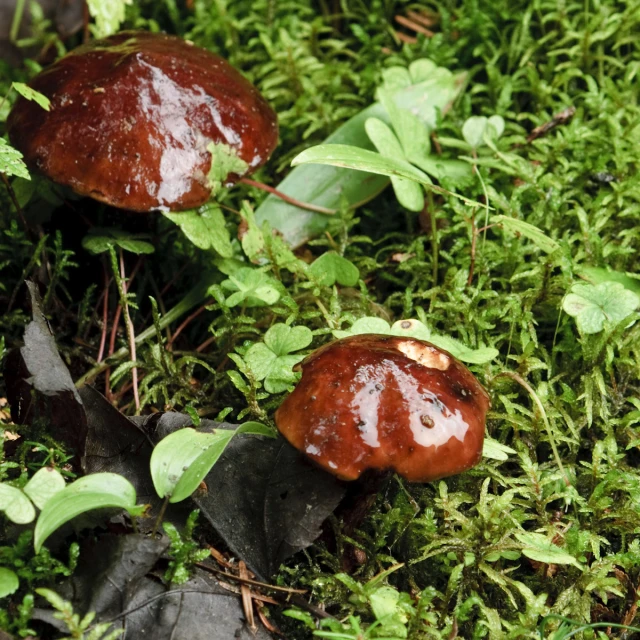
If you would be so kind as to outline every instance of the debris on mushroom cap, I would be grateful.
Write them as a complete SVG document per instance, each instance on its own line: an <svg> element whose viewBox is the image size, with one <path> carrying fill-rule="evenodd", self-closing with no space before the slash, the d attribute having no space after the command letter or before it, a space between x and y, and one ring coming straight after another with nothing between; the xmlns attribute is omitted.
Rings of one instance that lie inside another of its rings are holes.
<svg viewBox="0 0 640 640"><path fill-rule="evenodd" d="M10 140L23 154L28 165L82 195L87 195L116 207L138 211L163 210L174 211L197 207L209 199L212 187L208 176L212 161L211 145L224 145L233 155L227 185L241 173L251 172L266 162L278 142L277 116L259 93L244 77L223 59L174 36L141 32L123 32L102 40L94 41L71 52L36 76L29 85L51 99L51 110L46 112L32 102L19 98L7 121Z"/></svg>
<svg viewBox="0 0 640 640"><path fill-rule="evenodd" d="M482 452L486 414L490 405L488 394L468 369L451 355L427 342L411 338L370 334L363 334L342 339L321 347L301 363L303 375L295 390L285 400L275 415L278 429L291 444L328 471L345 480L355 480L367 469L392 469L411 482L426 482L462 472L479 462Z"/></svg>

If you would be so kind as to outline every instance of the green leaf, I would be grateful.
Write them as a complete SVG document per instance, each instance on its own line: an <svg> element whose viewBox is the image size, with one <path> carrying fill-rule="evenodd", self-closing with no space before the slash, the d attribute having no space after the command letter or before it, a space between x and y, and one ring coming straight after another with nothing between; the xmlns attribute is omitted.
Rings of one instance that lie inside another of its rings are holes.
<svg viewBox="0 0 640 640"><path fill-rule="evenodd" d="M516 539L523 544L522 553L530 559L548 564L559 564L572 565L582 570L583 568L576 558L548 540L547 537L541 534L529 532L515 533Z"/></svg>
<svg viewBox="0 0 640 640"><path fill-rule="evenodd" d="M537 227L521 220L501 215L496 215L491 218L492 223L501 225L503 229L515 235L522 235L530 240L543 251L550 254L559 249L560 245Z"/></svg>
<svg viewBox="0 0 640 640"><path fill-rule="evenodd" d="M356 321L349 330L333 330L333 335L338 338L369 333L375 333L385 335L394 335L404 337L412 337L430 342L440 348L447 351L459 360L473 364L484 364L492 360L499 355L499 350L489 347L481 347L477 349L472 349L451 337L432 333L421 321L413 319L397 321L392 327L385 320L374 317L364 317Z"/></svg>
<svg viewBox="0 0 640 640"><path fill-rule="evenodd" d="M242 267L237 269L225 280L220 285L224 290L232 292L225 302L230 308L244 303L247 307L260 307L273 305L279 300L281 295L278 282L259 269L248 267Z"/></svg>
<svg viewBox="0 0 640 640"><path fill-rule="evenodd" d="M258 381L264 380L266 390L270 393L279 393L288 389L298 378L299 374L293 372L293 367L304 357L300 355L288 355L292 352L306 347L312 342L312 332L305 326L291 327L282 323L278 323L270 328L264 339L264 343L257 343L251 346L245 355L244 360Z"/></svg>
<svg viewBox="0 0 640 640"><path fill-rule="evenodd" d="M153 253L156 249L151 243L143 239L147 236L140 234L134 234L115 228L107 228L93 227L86 236L82 239L82 245L86 250L95 255L108 251L110 247L117 247L136 255Z"/></svg>
<svg viewBox="0 0 640 640"><path fill-rule="evenodd" d="M27 100L35 102L46 111L50 111L50 100L44 95L21 82L13 82L11 86L14 89Z"/></svg>
<svg viewBox="0 0 640 640"><path fill-rule="evenodd" d="M325 253L314 261L308 269L308 274L321 285L326 286L333 286L336 282L344 286L356 286L360 275L358 269L348 260L338 254L334 251L330 251Z"/></svg>
<svg viewBox="0 0 640 640"><path fill-rule="evenodd" d="M5 567L0 567L0 598L4 598L16 592L19 587L19 579L15 572Z"/></svg>
<svg viewBox="0 0 640 640"><path fill-rule="evenodd" d="M176 213L163 212L164 216L179 226L188 239L197 247L204 250L213 249L224 258L230 258L233 254L230 235L226 225L226 221L219 206L214 203L208 203L198 208Z"/></svg>
<svg viewBox="0 0 640 640"><path fill-rule="evenodd" d="M20 489L4 483L0 483L0 511L4 512L7 518L16 524L27 524L33 521L36 515L35 508L29 499Z"/></svg>
<svg viewBox="0 0 640 640"><path fill-rule="evenodd" d="M482 204L432 184L429 176L406 161L394 158L384 157L378 153L359 148L336 144L326 144L312 147L304 151L294 158L292 162L293 166L304 164L326 164L393 177L395 176L409 179L435 192L457 198L469 205L485 208Z"/></svg>
<svg viewBox="0 0 640 640"><path fill-rule="evenodd" d="M292 327L283 323L276 323L265 333L264 344L278 356L282 356L298 350L303 349L311 344L313 337L311 330L304 326L300 326Z"/></svg>
<svg viewBox="0 0 640 640"><path fill-rule="evenodd" d="M247 256L252 262L257 263L265 247L265 241L262 232L256 223L254 211L247 202L243 202L240 213L242 219L245 226L244 232L239 233L243 250Z"/></svg>
<svg viewBox="0 0 640 640"><path fill-rule="evenodd" d="M592 267L578 267L577 272L579 276L596 285L607 282L617 282L621 284L628 290L640 295L640 279L636 277L631 277L631 275L616 271L602 268Z"/></svg>
<svg viewBox="0 0 640 640"><path fill-rule="evenodd" d="M483 446L482 456L486 458L500 461L504 461L508 460L509 455L513 455L517 453L515 450L485 435Z"/></svg>
<svg viewBox="0 0 640 640"><path fill-rule="evenodd" d="M617 282L605 282L597 285L587 284L574 284L569 293L564 298L562 307L567 314L574 317L579 331L582 335L598 333L603 330L605 322L612 326L616 325L635 311L640 305L640 297Z"/></svg>
<svg viewBox="0 0 640 640"><path fill-rule="evenodd" d="M285 180L278 185L279 190L296 199L333 210L344 206L353 207L359 206L375 197L388 185L388 177L371 175L364 178L358 171L337 168L329 165L313 166L302 165L289 172ZM437 118L456 97L464 85L461 81L463 74L454 75L446 69L436 66L429 60L420 60L412 63L409 68L392 67L383 71L383 90L393 92L393 98L398 107L410 111L426 124L430 130L434 128ZM314 236L322 233L328 224L328 216L303 209L287 203L274 195L269 195L255 212L259 226L268 221L272 229L278 230L293 247L299 246ZM328 137L324 143L352 145L367 149L374 149L364 129L365 122L372 117L378 118L389 124L389 116L380 103L375 103L357 114Z"/></svg>
<svg viewBox="0 0 640 640"><path fill-rule="evenodd" d="M462 130L463 137L472 149L477 149L485 143L485 135L490 141L495 141L501 136L504 131L505 125L504 119L498 115L494 115L489 118L482 116L473 116L467 119L464 124Z"/></svg>
<svg viewBox="0 0 640 640"><path fill-rule="evenodd" d="M471 364L485 364L496 358L499 354L498 350L492 347L481 347L474 349L468 347L459 341L448 336L432 334L430 340L435 346L447 351L456 358L464 362Z"/></svg>
<svg viewBox="0 0 640 640"><path fill-rule="evenodd" d="M249 167L247 163L239 157L236 150L232 147L223 143L215 143L211 142L206 148L211 154L211 167L208 174L208 180L214 196L227 181L230 174L241 176L247 172Z"/></svg>
<svg viewBox="0 0 640 640"><path fill-rule="evenodd" d="M50 467L43 467L36 472L24 487L23 491L39 509L43 509L46 503L50 499L60 491L64 489L66 485L64 478L58 471Z"/></svg>
<svg viewBox="0 0 640 640"><path fill-rule="evenodd" d="M17 150L10 145L2 138L0 138L0 172L8 176L16 176L30 181L30 176L26 166L22 159L23 155Z"/></svg>
<svg viewBox="0 0 640 640"><path fill-rule="evenodd" d="M68 485L48 500L44 506L37 521L34 533L34 545L36 553L38 553L46 539L61 526L75 517L88 511L101 508L117 508L126 510L133 515L140 513L140 508L136 507L136 491L132 484L122 476L112 473L96 473L81 478Z"/></svg>
<svg viewBox="0 0 640 640"><path fill-rule="evenodd" d="M365 124L365 129L369 137L380 154L385 157L395 158L403 161L407 160L401 145L391 129L383 122L376 118L370 118ZM422 187L414 181L396 177L391 177L392 186L400 204L411 211L421 211L424 206L424 196Z"/></svg>
<svg viewBox="0 0 640 640"><path fill-rule="evenodd" d="M95 26L93 30L97 38L102 38L110 35L118 31L125 18L126 5L132 4L132 0L87 0L87 5L90 15L95 21Z"/></svg>
<svg viewBox="0 0 640 640"><path fill-rule="evenodd" d="M87 5L90 15L95 21L95 26L93 30L97 38L104 38L114 33L120 29L120 25L124 22L125 16L126 5L131 4L133 0L87 0Z"/></svg>
<svg viewBox="0 0 640 640"><path fill-rule="evenodd" d="M256 343L249 348L244 357L244 360L251 370L256 380L260 381L265 379L269 374L274 363L278 357L265 343Z"/></svg>
<svg viewBox="0 0 640 640"><path fill-rule="evenodd" d="M179 502L187 498L195 491L222 454L234 435L242 433L273 437L275 432L260 423L248 422L234 430L217 429L209 433L196 431L191 428L181 429L170 434L161 440L153 450L150 463L151 476L159 497L170 496L170 503Z"/></svg>

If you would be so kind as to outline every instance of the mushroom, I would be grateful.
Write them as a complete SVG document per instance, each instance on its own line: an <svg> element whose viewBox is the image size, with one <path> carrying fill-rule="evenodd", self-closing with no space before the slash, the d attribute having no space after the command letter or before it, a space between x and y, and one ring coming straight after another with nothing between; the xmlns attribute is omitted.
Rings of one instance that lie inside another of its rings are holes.
<svg viewBox="0 0 640 640"><path fill-rule="evenodd" d="M229 184L264 164L276 146L278 131L276 114L252 85L222 58L174 36L142 32L124 32L77 48L37 75L29 85L51 99L51 111L45 112L34 103L19 98L9 116L7 126L11 143L23 153L27 165L77 192L119 208L143 212L154 210L177 211L198 207L210 198L212 185L208 175L213 162L219 161L212 145L225 144L218 172L227 176L221 180Z"/></svg>
<svg viewBox="0 0 640 640"><path fill-rule="evenodd" d="M427 342L413 338L371 334L348 337L321 347L302 362L302 379L277 411L275 417L279 431L295 447L324 469L344 480L355 480L368 470L392 470L411 482L427 482L459 473L475 465L481 458L486 416L490 403L488 394L468 369L448 353Z"/></svg>

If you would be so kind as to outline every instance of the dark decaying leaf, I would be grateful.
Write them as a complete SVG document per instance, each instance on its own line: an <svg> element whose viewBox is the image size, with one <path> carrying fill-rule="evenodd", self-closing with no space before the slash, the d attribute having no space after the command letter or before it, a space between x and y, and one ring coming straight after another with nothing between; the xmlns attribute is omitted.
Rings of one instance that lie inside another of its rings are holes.
<svg viewBox="0 0 640 640"><path fill-rule="evenodd" d="M72 579L56 589L62 596L72 602L76 611L82 614L93 611L97 614L94 623L113 622L113 629L122 629L124 640L138 640L145 637L160 640L187 638L191 640L214 640L248 639L267 640L272 637L261 627L254 636L246 627L240 601L237 595L222 588L213 577L198 568L190 580L182 585L168 589L149 573L168 546L166 540L155 540L139 535L115 536L106 534L90 546L86 544L81 554L79 566ZM50 609L35 609L34 618L47 622L62 630Z"/></svg>
<svg viewBox="0 0 640 640"><path fill-rule="evenodd" d="M24 346L9 353L4 365L4 376L7 388L7 394L11 409L12 420L18 424L32 424L38 420L47 425L48 434L72 448L78 456L83 456L87 429L87 423L81 400L68 370L58 352L55 341L41 309L37 286L31 282L27 283L30 296L33 320L27 325L24 335Z"/></svg>
<svg viewBox="0 0 640 640"><path fill-rule="evenodd" d="M194 494L193 499L203 514L225 541L235 555L246 562L250 569L264 580L268 579L286 558L310 545L319 536L321 524L334 510L344 495L344 485L331 475L313 466L281 437L274 440L250 436L235 437L205 479L207 491ZM156 419L154 438L158 440L179 428L192 425L190 416L167 413ZM201 429L232 428L236 425L202 420Z"/></svg>

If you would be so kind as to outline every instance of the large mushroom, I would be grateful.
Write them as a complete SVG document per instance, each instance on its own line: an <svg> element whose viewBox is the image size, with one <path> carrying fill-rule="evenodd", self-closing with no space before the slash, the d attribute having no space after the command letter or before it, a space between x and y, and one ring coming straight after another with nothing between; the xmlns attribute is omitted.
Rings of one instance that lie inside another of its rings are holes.
<svg viewBox="0 0 640 640"><path fill-rule="evenodd" d="M485 419L490 403L488 394L468 369L451 355L427 342L412 338L366 334L345 338L321 347L301 363L302 377L296 388L285 400L276 413L276 423L283 436L295 447L324 469L344 480L355 480L367 470L394 471L411 482L428 482L465 471L480 461L485 429Z"/></svg>
<svg viewBox="0 0 640 640"><path fill-rule="evenodd" d="M12 144L22 152L27 165L77 192L119 208L143 212L154 210L176 211L199 207L211 197L212 183L209 174L213 162L222 162L217 172L225 175L221 180L228 184L265 163L276 146L278 134L276 115L254 87L222 58L173 36L143 32L124 32L77 48L37 75L29 85L51 99L51 110L47 113L34 103L19 97L6 123ZM215 145L223 145L221 154L215 152Z"/></svg>

